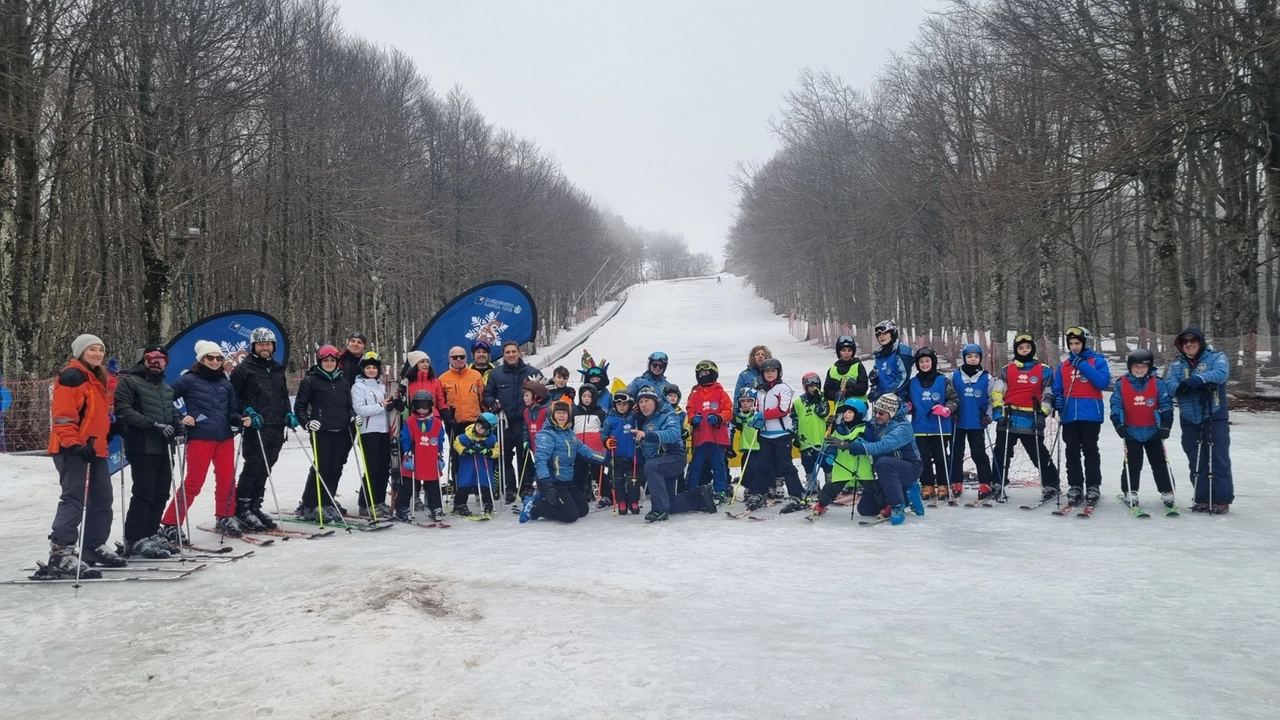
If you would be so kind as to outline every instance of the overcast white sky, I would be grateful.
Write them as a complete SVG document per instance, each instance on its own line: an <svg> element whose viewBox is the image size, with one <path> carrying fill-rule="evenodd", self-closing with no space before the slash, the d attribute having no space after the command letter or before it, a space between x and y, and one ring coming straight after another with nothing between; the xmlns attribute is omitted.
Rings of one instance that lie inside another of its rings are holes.
<svg viewBox="0 0 1280 720"><path fill-rule="evenodd" d="M694 250L713 253L719 262L737 198L730 185L737 163L765 161L777 146L766 125L804 67L835 72L857 87L868 87L893 51L906 51L927 11L944 8L937 0L738 0L731 2L648 0L628 4L582 0L506 1L460 0L339 0L343 25L362 37L408 52L439 94L460 83L491 122L533 139L558 160L569 179L635 225L683 233Z"/></svg>

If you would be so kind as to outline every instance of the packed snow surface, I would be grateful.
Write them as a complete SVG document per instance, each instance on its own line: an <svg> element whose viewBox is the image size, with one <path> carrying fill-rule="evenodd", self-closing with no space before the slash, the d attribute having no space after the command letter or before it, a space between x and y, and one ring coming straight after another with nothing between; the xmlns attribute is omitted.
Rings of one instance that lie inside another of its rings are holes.
<svg viewBox="0 0 1280 720"><path fill-rule="evenodd" d="M278 542L252 557L170 583L6 587L0 609L0 705L6 717L71 718L463 718L792 718L1257 718L1276 717L1280 530L1267 499L1277 495L1274 460L1280 421L1275 415L1235 413L1232 432L1237 500L1229 516L1134 519L1117 501L1121 443L1108 431L1103 433L1104 501L1091 521L1017 509L1037 491L1017 488L1010 503L993 509L941 508L899 526L858 527L840 507L814 525L797 514L762 523L698 514L647 526L637 517L594 512L574 525L519 523L506 511L486 523L454 519L449 530L397 527L381 532ZM765 301L727 275L724 280L654 283L633 288L627 306L586 341L593 357L610 361L611 375L631 380L654 349L670 354L672 378L689 392L694 362L715 359L730 389L751 345L766 343L783 362L786 380L829 365L832 351L795 341ZM56 474L48 458L0 456L0 562L10 578L47 552L46 537L58 496ZM275 470L274 484L287 511L297 503L308 460L292 440ZM1189 501L1186 466L1175 439L1169 443L1185 511ZM196 521L212 521L212 479L192 510ZM353 507L357 476L349 461L339 499ZM1147 472L1142 497L1155 511L1156 491ZM217 544L217 537L196 530L198 541ZM580 349L565 358L575 370Z"/></svg>

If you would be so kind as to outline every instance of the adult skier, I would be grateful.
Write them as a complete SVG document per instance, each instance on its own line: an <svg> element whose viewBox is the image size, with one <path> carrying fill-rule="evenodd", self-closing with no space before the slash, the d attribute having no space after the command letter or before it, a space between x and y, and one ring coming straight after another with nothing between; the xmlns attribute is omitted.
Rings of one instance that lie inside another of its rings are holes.
<svg viewBox="0 0 1280 720"><path fill-rule="evenodd" d="M894 393L881 395L872 408L874 415L861 438L848 444L847 449L854 456L871 455L875 479L863 494L857 508L859 515L886 518L894 525L905 523L905 506L909 501L916 516L923 516L925 510L918 481L922 466L910 423L907 418L907 408Z"/></svg>
<svg viewBox="0 0 1280 720"><path fill-rule="evenodd" d="M237 520L249 530L273 529L277 526L271 516L262 510L268 477L278 458L286 437L286 428L296 428L298 424L291 411L285 368L273 358L278 344L275 335L269 328L259 327L250 333L250 353L232 371L230 378L240 412L251 420L248 430L242 434L241 448L244 464L236 488Z"/></svg>
<svg viewBox="0 0 1280 720"><path fill-rule="evenodd" d="M1179 354L1170 366L1166 375L1169 390L1178 408L1181 432L1181 443L1188 460L1195 490L1194 512L1226 514L1234 500L1233 478L1230 454L1230 430L1226 389L1229 376L1229 363L1225 355L1211 347L1199 327L1192 325L1184 329L1174 342Z"/></svg>
<svg viewBox="0 0 1280 720"><path fill-rule="evenodd" d="M162 345L151 345L144 349L142 360L132 369L120 377L115 394L115 414L132 478L132 490L123 532L125 555L155 559L169 557L172 549L168 542L157 535L172 481L172 447L183 430L174 403L173 389L164 381L169 355Z"/></svg>

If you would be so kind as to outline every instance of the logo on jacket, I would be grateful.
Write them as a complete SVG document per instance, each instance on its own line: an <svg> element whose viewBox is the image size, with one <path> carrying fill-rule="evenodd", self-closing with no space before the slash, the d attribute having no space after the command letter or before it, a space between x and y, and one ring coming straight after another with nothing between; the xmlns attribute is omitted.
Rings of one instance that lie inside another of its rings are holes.
<svg viewBox="0 0 1280 720"><path fill-rule="evenodd" d="M481 340L493 344L500 343L502 334L509 326L501 321L496 311L491 311L482 317L472 316L471 320L472 328L464 334L466 338L472 340Z"/></svg>
<svg viewBox="0 0 1280 720"><path fill-rule="evenodd" d="M936 402L941 399L941 394L936 392L928 391L922 391L921 396L922 400L927 401L931 401Z"/></svg>
<svg viewBox="0 0 1280 720"><path fill-rule="evenodd" d="M1143 404L1147 404L1147 398L1143 395L1139 394L1134 396L1134 404L1137 405Z"/></svg>
<svg viewBox="0 0 1280 720"><path fill-rule="evenodd" d="M982 393L974 388L970 387L965 387L965 396L970 398L975 397L980 397Z"/></svg>
<svg viewBox="0 0 1280 720"><path fill-rule="evenodd" d="M1207 370L1207 363L1202 362L1195 367L1198 372L1203 372Z"/></svg>

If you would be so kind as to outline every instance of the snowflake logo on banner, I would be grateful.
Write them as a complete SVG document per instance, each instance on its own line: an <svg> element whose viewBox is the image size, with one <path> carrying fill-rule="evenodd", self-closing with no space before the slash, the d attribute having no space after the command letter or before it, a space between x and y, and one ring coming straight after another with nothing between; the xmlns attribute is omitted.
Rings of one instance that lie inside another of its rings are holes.
<svg viewBox="0 0 1280 720"><path fill-rule="evenodd" d="M509 326L500 320L497 311L490 311L486 316L482 317L471 316L472 328L465 335L467 339L484 341L494 345L501 341L501 335Z"/></svg>
<svg viewBox="0 0 1280 720"><path fill-rule="evenodd" d="M221 340L220 345L222 353L231 363L233 367L238 366L245 356L247 356L249 350L247 341L229 342Z"/></svg>

